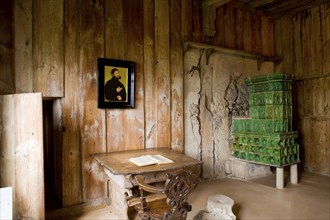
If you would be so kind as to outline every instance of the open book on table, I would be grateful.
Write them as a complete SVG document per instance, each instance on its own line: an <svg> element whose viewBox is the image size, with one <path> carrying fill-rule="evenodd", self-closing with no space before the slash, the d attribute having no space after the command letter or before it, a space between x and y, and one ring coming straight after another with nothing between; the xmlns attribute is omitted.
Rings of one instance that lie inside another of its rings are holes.
<svg viewBox="0 0 330 220"><path fill-rule="evenodd" d="M145 155L138 157L131 158L128 160L138 166L145 166L157 164L162 164L173 163L174 161L167 158L163 156L158 154L159 155Z"/></svg>

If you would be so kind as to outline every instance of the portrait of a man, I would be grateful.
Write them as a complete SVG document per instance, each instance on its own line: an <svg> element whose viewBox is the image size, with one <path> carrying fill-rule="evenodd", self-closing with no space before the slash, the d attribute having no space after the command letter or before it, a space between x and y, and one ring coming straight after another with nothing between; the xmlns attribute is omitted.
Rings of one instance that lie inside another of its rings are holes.
<svg viewBox="0 0 330 220"><path fill-rule="evenodd" d="M127 82L127 69L123 68L115 67L107 67L105 73L106 73L106 77L110 80L106 80L104 88L104 96L106 100L107 101L126 102L127 100L127 94L126 90Z"/></svg>

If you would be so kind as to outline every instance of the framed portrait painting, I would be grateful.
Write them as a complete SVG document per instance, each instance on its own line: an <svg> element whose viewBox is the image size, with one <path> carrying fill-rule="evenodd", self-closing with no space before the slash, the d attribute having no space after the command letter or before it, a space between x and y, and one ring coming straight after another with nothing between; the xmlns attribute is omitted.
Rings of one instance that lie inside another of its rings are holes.
<svg viewBox="0 0 330 220"><path fill-rule="evenodd" d="M134 108L134 71L135 63L131 61L109 59L105 58L98 58L98 108Z"/></svg>

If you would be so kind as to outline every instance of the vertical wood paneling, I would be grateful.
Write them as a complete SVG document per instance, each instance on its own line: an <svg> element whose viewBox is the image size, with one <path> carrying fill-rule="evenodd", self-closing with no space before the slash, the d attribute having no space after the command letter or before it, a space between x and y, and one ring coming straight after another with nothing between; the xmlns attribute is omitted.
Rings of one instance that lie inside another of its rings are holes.
<svg viewBox="0 0 330 220"><path fill-rule="evenodd" d="M32 0L14 0L14 15L15 17L14 22L15 35L14 39L15 41L14 45L15 49L14 58L14 63L18 63L21 65L15 65L15 79L16 93L29 92L33 92L33 66L32 45L33 41L32 36Z"/></svg>
<svg viewBox="0 0 330 220"><path fill-rule="evenodd" d="M309 162L311 171L318 173L326 174L326 171L329 169L329 161L327 155L327 150L329 150L329 146L326 145L326 138L329 134L326 133L327 129L327 121L325 120L321 120L313 119L311 125L311 135L312 145L310 149L309 148L310 152L308 155L310 160ZM327 173L328 176L330 174L328 173Z"/></svg>
<svg viewBox="0 0 330 220"><path fill-rule="evenodd" d="M143 149L145 144L144 141L144 91L143 83L144 81L143 56L144 32L142 28L143 26L143 0L124 0L124 11L126 22L123 23L126 25L125 43L125 60L132 60L136 63L135 68L135 108L131 110L124 111L125 115L125 120L124 124L125 129L124 144L124 150Z"/></svg>
<svg viewBox="0 0 330 220"><path fill-rule="evenodd" d="M302 45L303 63L303 72L304 76L306 76L310 75L311 71L310 62L311 62L310 53L311 55L310 49L311 45L310 38L310 10L307 10L301 13L303 13L303 19L304 17L302 24Z"/></svg>
<svg viewBox="0 0 330 220"><path fill-rule="evenodd" d="M294 42L293 40L294 46L294 58L293 63L294 61L294 68L293 66L294 71L293 71L296 78L301 78L303 74L303 70L302 49L301 28L301 21L302 19L300 15L298 14L293 16L293 34Z"/></svg>
<svg viewBox="0 0 330 220"><path fill-rule="evenodd" d="M104 57L104 0L91 1L87 0L82 0L81 5L80 41L79 59L80 71L80 105L82 106L80 123L81 136L82 168L82 176L83 198L84 201L91 201L97 198L102 198L106 196L106 185L104 181L98 178L98 169L92 161L90 154L102 152L106 152L105 131L105 111L97 108L97 57Z"/></svg>
<svg viewBox="0 0 330 220"><path fill-rule="evenodd" d="M302 141L301 148L304 152L302 159L305 168L314 172L322 174L329 175L329 160L328 129L330 98L328 94L330 93L329 72L328 70L329 60L328 54L329 48L328 40L330 31L329 22L329 2L303 11L293 15L280 18L276 23L277 27L277 34L276 43L281 46L276 48L276 53L283 57L282 67L277 70L282 71L287 71L293 66L295 76L298 81L296 84L297 92L295 96L297 100L294 107L297 111L298 117L301 122L298 126L299 133L299 137ZM292 21L292 32L288 31L288 24Z"/></svg>
<svg viewBox="0 0 330 220"><path fill-rule="evenodd" d="M251 18L252 18L251 22L252 26L251 46L252 52L255 53L260 54L261 52L261 19L260 15L256 14L252 14Z"/></svg>
<svg viewBox="0 0 330 220"><path fill-rule="evenodd" d="M309 118L302 118L301 117L300 122L298 129L300 142L302 147L301 148L301 154L303 157L304 162L305 164L309 164L310 162L310 151L312 148L311 126L311 123Z"/></svg>
<svg viewBox="0 0 330 220"><path fill-rule="evenodd" d="M326 89L325 86L326 80L325 80L322 78L317 78L319 79L315 79L311 80L313 89L312 88L313 96L313 116L315 116L319 117L324 115L324 105L325 97L324 97Z"/></svg>
<svg viewBox="0 0 330 220"><path fill-rule="evenodd" d="M155 69L154 65L155 59L155 53L154 49L155 45L154 32L155 28L154 7L154 0L143 0L144 14L144 73L144 77L145 81L144 86L144 92L145 96L144 100L145 112L145 148L153 148L156 143L156 117L157 113L156 102L149 100L155 100L156 98L155 86L154 83L147 83L150 82L155 82Z"/></svg>
<svg viewBox="0 0 330 220"><path fill-rule="evenodd" d="M263 16L261 16L261 54L268 55L272 54L271 53L270 50L271 50L269 46L270 44L267 42L270 40L270 36L273 33L269 32L269 19L267 17Z"/></svg>
<svg viewBox="0 0 330 220"><path fill-rule="evenodd" d="M278 20L276 20L275 25L275 51L276 55L281 56L281 60L282 58L282 53L283 55L282 46L282 31L283 31L281 27L282 27L282 19ZM282 71L283 65L281 61L279 64L275 66L275 71Z"/></svg>
<svg viewBox="0 0 330 220"><path fill-rule="evenodd" d="M311 67L311 71L313 75L317 75L321 73L322 73L322 59L319 58L322 54L322 50L321 45L322 41L321 36L321 28L320 13L320 9L318 5L317 7L315 7L311 8L311 24L310 28L311 50L311 55L310 53L311 59L311 64L310 62Z"/></svg>
<svg viewBox="0 0 330 220"><path fill-rule="evenodd" d="M313 87L312 82L311 80L308 80L304 81L304 116L312 116L313 114Z"/></svg>
<svg viewBox="0 0 330 220"><path fill-rule="evenodd" d="M171 100L170 87L170 78L169 80L170 72L170 39L168 34L169 32L169 0L164 0L162 1L155 1L155 63L156 85L156 90L157 96L155 101L157 102L157 146L154 147L170 147L170 105Z"/></svg>
<svg viewBox="0 0 330 220"><path fill-rule="evenodd" d="M291 17L287 17L283 19L282 28L283 28L282 35L283 33L282 40L282 58L283 68L283 72L291 74L293 74L293 61L292 63L293 57L293 40L292 33L293 33Z"/></svg>
<svg viewBox="0 0 330 220"><path fill-rule="evenodd" d="M244 45L243 47L244 51L252 51L251 40L252 35L251 22L252 22L251 17L251 13L247 11L244 11L243 14L244 19L243 20L243 33L244 39L243 41Z"/></svg>
<svg viewBox="0 0 330 220"><path fill-rule="evenodd" d="M330 154L330 134L329 136L330 132L330 119L328 118L326 126L327 127L326 130L326 135L325 139L326 137L325 144L326 156L325 156L327 159L326 163L326 168L325 172L328 177L330 174L330 160L329 162Z"/></svg>
<svg viewBox="0 0 330 220"><path fill-rule="evenodd" d="M14 117L15 121L14 126L14 132L15 170L15 179L14 192L15 202L13 205L15 208L14 219L45 219L44 192L44 168L43 145L43 135L42 112L42 93L37 93L35 94L24 94L11 96L14 98ZM28 105L33 106L33 108L27 108Z"/></svg>
<svg viewBox="0 0 330 220"><path fill-rule="evenodd" d="M329 76L325 78L325 85L324 90L323 92L325 93L324 98L325 96L324 105L324 112L327 117L330 118L330 76Z"/></svg>
<svg viewBox="0 0 330 220"><path fill-rule="evenodd" d="M125 40L124 35L126 34L125 29L123 22L125 22L124 17L123 0L113 0L109 1L105 1L105 53L105 57L115 59L124 60ZM115 109L106 110L106 123L107 151L111 152L115 151L119 151L124 145L124 137L126 136L123 124L125 120L125 115L123 110Z"/></svg>
<svg viewBox="0 0 330 220"><path fill-rule="evenodd" d="M80 144L81 137L81 133L79 124L81 112L80 105L80 97L75 93L80 90L81 76L80 72L83 70L78 66L80 59L79 55L80 41L80 24L79 22L81 14L80 8L81 0L76 0L72 1L65 1L65 15L64 13L65 25L64 31L65 43L64 57L65 67L64 71L65 73L65 82L71 82L69 83L65 83L65 96L62 100L62 122L63 126L62 157L62 164L63 168L62 181L62 202L64 206L80 203L82 202L81 168L81 148Z"/></svg>
<svg viewBox="0 0 330 220"><path fill-rule="evenodd" d="M171 26L170 35L170 40L171 44L170 46L171 50L170 59L171 68L170 69L171 75L170 79L171 87L171 148L180 152L184 151L183 141L184 133L183 119L184 115L183 108L183 62L182 56L183 52L182 44L181 27L181 21L176 18L180 17L181 11L181 6L180 1L174 0L170 0L170 28Z"/></svg>
<svg viewBox="0 0 330 220"><path fill-rule="evenodd" d="M64 90L63 89L63 78L64 74L63 63L63 0L37 0L33 2L33 45L33 72L34 74L33 79L34 91L38 92L42 92L44 97L63 97Z"/></svg>
<svg viewBox="0 0 330 220"><path fill-rule="evenodd" d="M192 15L193 17L192 10L192 5L191 0L181 0L181 12L182 30L182 38L183 42L184 42L192 40ZM156 0L155 3L157 2Z"/></svg>
<svg viewBox="0 0 330 220"><path fill-rule="evenodd" d="M235 34L235 49L241 50L245 50L243 48L243 40L245 36L243 34L243 29L244 25L243 18L243 11L241 9L237 9L236 11L236 15Z"/></svg>
<svg viewBox="0 0 330 220"><path fill-rule="evenodd" d="M15 202L14 206L17 208L14 217L20 219L20 218L43 219L45 215L44 200L44 170L43 164L44 160L43 155L43 140L42 117L42 100L41 93L36 94L28 94L20 95L15 97L15 126ZM26 108L27 104L35 107L33 108Z"/></svg>
<svg viewBox="0 0 330 220"><path fill-rule="evenodd" d="M225 15L225 11L224 7L220 7L216 9L216 17L219 18L223 18L221 19L216 19L215 22L215 28L216 32L212 40L212 44L215 45L224 46L225 44L225 31L223 31L225 26L225 21L224 17Z"/></svg>
<svg viewBox="0 0 330 220"><path fill-rule="evenodd" d="M14 31L13 22L14 24L13 13L13 6L14 2L10 0L2 0L0 10L0 45L0 94L10 94L14 93L15 89L15 81L13 59L14 54L13 52L14 36L13 38Z"/></svg>
<svg viewBox="0 0 330 220"><path fill-rule="evenodd" d="M195 42L202 42L203 38L203 33L202 16L202 5L200 0L191 0L192 2L192 14L193 16L191 17L192 21L192 40ZM178 13L179 18L181 14L182 13ZM182 22L181 20L180 23ZM171 3L170 4L171 6Z"/></svg>
<svg viewBox="0 0 330 220"><path fill-rule="evenodd" d="M296 114L297 113L299 117L304 116L304 88L304 83L303 81L299 81L295 84L296 86L296 92L297 93L293 94L296 100L296 106L292 106L295 107L297 110Z"/></svg>
<svg viewBox="0 0 330 220"><path fill-rule="evenodd" d="M10 187L15 185L15 144L14 142L15 138L15 134L13 131L15 130L14 103L14 99L12 95L8 95L6 96L0 96L0 135L1 139L0 156L0 187ZM13 198L13 203L15 203L15 198ZM15 188L13 188L13 192L15 192ZM15 212L15 206L13 211Z"/></svg>
<svg viewBox="0 0 330 220"><path fill-rule="evenodd" d="M322 41L321 45L322 49L322 57L323 55L322 62L322 66L323 68L322 73L325 74L329 74L330 72L330 61L329 63L330 57L330 2L323 4L320 6L321 14L321 19L322 25L321 23L322 37L321 35Z"/></svg>
<svg viewBox="0 0 330 220"><path fill-rule="evenodd" d="M235 48L235 22L236 24L235 15L236 9L231 7L228 7L224 6L225 8L225 25L223 30L221 30L225 32L225 43L226 47L233 48Z"/></svg>

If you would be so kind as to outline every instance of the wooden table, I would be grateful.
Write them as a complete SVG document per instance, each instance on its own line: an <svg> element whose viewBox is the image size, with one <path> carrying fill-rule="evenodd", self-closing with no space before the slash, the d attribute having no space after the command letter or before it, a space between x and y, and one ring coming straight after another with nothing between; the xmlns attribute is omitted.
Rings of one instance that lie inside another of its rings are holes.
<svg viewBox="0 0 330 220"><path fill-rule="evenodd" d="M138 196L133 189L136 185L134 182L134 176L140 174L144 175L146 180L148 183L164 181L165 177L164 173L181 169L195 169L199 172L201 161L192 158L176 151L166 148L153 148L155 149L134 150L117 152L94 154L90 155L104 168L105 172L109 178L110 184L110 188L111 210L117 213L122 219L128 219L128 201ZM140 167L129 161L129 158L136 157L149 154L160 154L174 161L173 163L158 165L153 165Z"/></svg>

